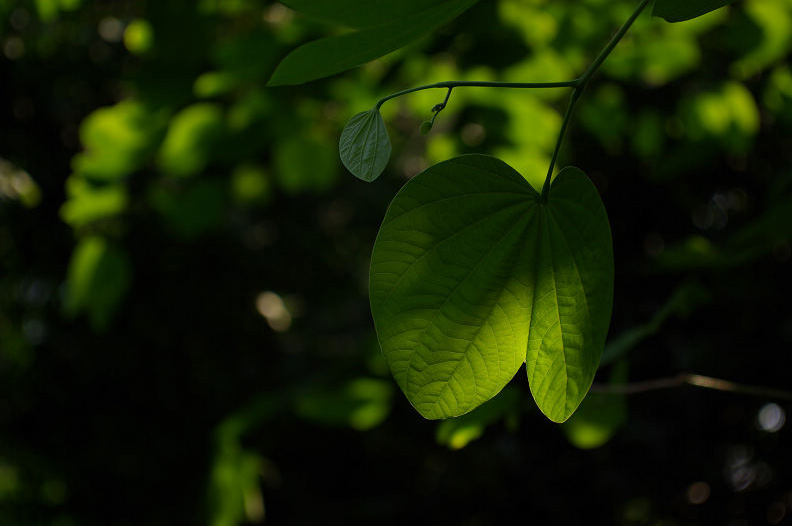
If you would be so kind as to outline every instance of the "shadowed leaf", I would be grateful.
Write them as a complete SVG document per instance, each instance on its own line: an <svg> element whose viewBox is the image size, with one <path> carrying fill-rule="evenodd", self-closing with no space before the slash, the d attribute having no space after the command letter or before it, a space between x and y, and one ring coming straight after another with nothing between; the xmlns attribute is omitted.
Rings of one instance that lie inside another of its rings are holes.
<svg viewBox="0 0 792 526"><path fill-rule="evenodd" d="M324 0L283 0L283 4L308 17L330 23L340 24L349 27L360 28L388 23L396 19L448 2L448 0L401 0L397 2L377 2L375 8L372 0L335 0L331 2Z"/></svg>
<svg viewBox="0 0 792 526"><path fill-rule="evenodd" d="M414 40L437 29L463 12L478 0L446 0L400 17L395 17L389 22L373 26L368 26L362 30L321 39L302 45L287 55L277 67L268 83L269 86L294 85L318 79L356 67L394 51L408 44Z"/></svg>
<svg viewBox="0 0 792 526"><path fill-rule="evenodd" d="M725 6L736 0L657 0L654 6L652 15L663 18L670 22L678 22L692 19Z"/></svg>
<svg viewBox="0 0 792 526"><path fill-rule="evenodd" d="M342 162L351 173L360 179L369 182L373 181L378 178L387 165L391 152L391 147L384 121L378 110L374 108L368 111L357 114L350 120L343 130L339 142L339 149Z"/></svg>

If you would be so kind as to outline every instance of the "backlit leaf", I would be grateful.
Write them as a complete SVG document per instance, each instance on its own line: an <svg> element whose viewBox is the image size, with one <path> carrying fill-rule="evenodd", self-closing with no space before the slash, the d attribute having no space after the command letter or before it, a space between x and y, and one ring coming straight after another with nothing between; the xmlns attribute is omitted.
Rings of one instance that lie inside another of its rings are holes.
<svg viewBox="0 0 792 526"><path fill-rule="evenodd" d="M391 152L391 146L383 118L376 108L372 108L371 110L357 114L348 122L341 134L339 142L339 149L342 162L351 173L360 179L370 182L378 178L387 165Z"/></svg>
<svg viewBox="0 0 792 526"><path fill-rule="evenodd" d="M565 421L583 399L594 377L609 324L612 304L613 258L610 228L604 207L594 186L580 170L568 167L559 173L545 202L524 178L501 160L481 155L467 155L438 164L409 181L392 202L381 227L373 251L370 278L371 308L380 344L397 382L415 408L426 418L444 418L465 414L497 394L525 362L532 394L541 410L553 421Z"/></svg>
<svg viewBox="0 0 792 526"><path fill-rule="evenodd" d="M656 0L652 14L655 16L661 17L670 22L678 22L692 19L734 2L736 0Z"/></svg>

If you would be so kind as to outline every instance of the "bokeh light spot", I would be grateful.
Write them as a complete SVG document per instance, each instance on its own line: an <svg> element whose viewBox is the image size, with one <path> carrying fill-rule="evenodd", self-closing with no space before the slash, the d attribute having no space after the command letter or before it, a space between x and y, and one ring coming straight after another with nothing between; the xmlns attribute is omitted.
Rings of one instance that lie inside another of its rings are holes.
<svg viewBox="0 0 792 526"><path fill-rule="evenodd" d="M759 410L757 417L757 424L760 429L769 432L776 432L780 430L785 423L785 412L780 406L774 403L768 403Z"/></svg>
<svg viewBox="0 0 792 526"><path fill-rule="evenodd" d="M266 291L259 294L256 299L256 307L258 311L267 321L271 328L277 332L284 332L291 326L292 316L282 298L272 291Z"/></svg>
<svg viewBox="0 0 792 526"><path fill-rule="evenodd" d="M702 504L707 501L711 494L711 489L709 484L702 481L691 484L686 491L686 498L689 503L695 505Z"/></svg>

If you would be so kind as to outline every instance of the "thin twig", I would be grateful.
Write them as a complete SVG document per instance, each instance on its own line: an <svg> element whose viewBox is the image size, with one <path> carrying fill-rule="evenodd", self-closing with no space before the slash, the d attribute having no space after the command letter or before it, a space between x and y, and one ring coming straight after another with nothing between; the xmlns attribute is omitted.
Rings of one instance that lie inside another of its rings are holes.
<svg viewBox="0 0 792 526"><path fill-rule="evenodd" d="M792 391L758 386L741 384L721 379L695 374L681 373L676 376L626 384L592 384L591 392L607 394L633 394L688 385L721 391L786 400L792 400Z"/></svg>

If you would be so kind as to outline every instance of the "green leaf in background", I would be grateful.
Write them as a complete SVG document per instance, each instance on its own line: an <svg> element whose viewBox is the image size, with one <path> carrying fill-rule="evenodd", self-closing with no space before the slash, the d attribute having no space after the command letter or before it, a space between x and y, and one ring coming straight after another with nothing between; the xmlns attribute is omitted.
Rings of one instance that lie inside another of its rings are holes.
<svg viewBox="0 0 792 526"><path fill-rule="evenodd" d="M357 28L385 24L411 14L423 11L441 4L448 3L449 0L401 0L397 2L388 1L373 2L369 0L335 0L331 2L324 0L284 0L283 4L308 17L330 23Z"/></svg>
<svg viewBox="0 0 792 526"><path fill-rule="evenodd" d="M362 30L321 39L302 45L287 55L277 67L268 83L268 86L295 85L326 77L356 67L394 51L408 44L414 40L437 29L475 4L477 0L445 0L385 23L373 26L368 26Z"/></svg>
<svg viewBox="0 0 792 526"><path fill-rule="evenodd" d="M337 153L334 145L323 137L307 132L299 136L290 136L278 142L274 154L274 164L276 169L274 173L274 179L280 189L287 194L294 195L305 193L319 193L329 190L338 178Z"/></svg>
<svg viewBox="0 0 792 526"><path fill-rule="evenodd" d="M80 228L97 221L114 217L120 214L127 208L128 200L126 186L121 183L98 185L76 175L71 175L66 181L66 192L69 199L61 206L60 215L63 220L74 228Z"/></svg>
<svg viewBox="0 0 792 526"><path fill-rule="evenodd" d="M627 404L626 395L622 394L598 393L594 392L588 395L577 410L560 428L572 445L581 449L593 449L605 445L627 421ZM609 380L609 384L622 384L626 382L628 369L626 360L622 360L614 364Z"/></svg>
<svg viewBox="0 0 792 526"><path fill-rule="evenodd" d="M605 209L593 184L578 168L563 169L553 183L546 202L520 174L498 159L480 155L466 155L433 166L408 182L393 200L383 222L373 250L370 277L371 308L380 344L397 382L415 408L426 418L444 418L465 414L497 394L525 362L532 393L542 412L555 422L565 421L585 396L598 365L610 319L613 289L613 256L610 229Z"/></svg>
<svg viewBox="0 0 792 526"><path fill-rule="evenodd" d="M83 312L87 313L92 327L98 332L106 329L127 290L131 279L132 265L126 252L122 247L111 244L103 238L92 235L81 240L73 252L67 273L66 297L64 303L64 310L67 315L73 316Z"/></svg>
<svg viewBox="0 0 792 526"><path fill-rule="evenodd" d="M360 179L369 182L373 181L378 178L385 168L391 155L391 145L384 121L377 108L372 108L371 110L357 114L348 122L341 134L339 142L339 150L342 163L351 173Z"/></svg>
<svg viewBox="0 0 792 526"><path fill-rule="evenodd" d="M657 258L654 264L656 268L666 271L719 270L739 267L780 250L782 254L792 237L792 195L782 195L767 207L764 213L743 226L723 242L717 244L705 237L698 235L691 236L680 243L668 247Z"/></svg>
<svg viewBox="0 0 792 526"><path fill-rule="evenodd" d="M190 176L200 171L207 165L213 154L213 148L223 133L224 123L223 109L218 105L211 103L196 103L184 109L173 117L158 155L157 162L160 169L168 175L181 176Z"/></svg>
<svg viewBox="0 0 792 526"><path fill-rule="evenodd" d="M629 328L608 341L601 357L600 366L604 366L615 360L624 356L635 348L639 344L656 333L667 319L673 315L685 315L696 308L706 304L709 300L706 288L695 282L686 282L676 288L668 299L654 314L646 323L639 324Z"/></svg>
<svg viewBox="0 0 792 526"><path fill-rule="evenodd" d="M280 395L261 394L252 403L224 419L217 427L214 434L215 450L209 479L208 506L208 526L236 526L243 523L262 523L265 515L261 484L278 478L277 468L266 458L244 446L245 435L279 413L282 403Z"/></svg>
<svg viewBox="0 0 792 526"><path fill-rule="evenodd" d="M80 138L85 150L73 157L72 166L75 173L89 179L101 181L115 181L139 169L148 163L150 157L160 140L162 131L167 120L164 112L152 112L144 104L131 100L127 100L110 107L97 109L82 121L80 128Z"/></svg>
<svg viewBox="0 0 792 526"><path fill-rule="evenodd" d="M734 2L736 0L656 0L652 14L655 16L663 18L670 22L677 22L689 20L710 12Z"/></svg>
<svg viewBox="0 0 792 526"><path fill-rule="evenodd" d="M439 444L444 445L452 449L461 449L465 447L471 442L481 437L488 426L505 419L509 428L516 427L516 420L520 407L520 390L516 388L507 386L499 395L472 411L457 418L448 419L439 423L436 432L436 439Z"/></svg>
<svg viewBox="0 0 792 526"><path fill-rule="evenodd" d="M187 241L196 239L202 235L214 231L221 225L226 207L226 199L225 186L222 181L214 179L199 179L183 185L177 185L155 184L150 188L148 196L149 203L160 215L165 226L173 236Z"/></svg>
<svg viewBox="0 0 792 526"><path fill-rule="evenodd" d="M123 34L123 41L126 48L133 54L142 55L152 49L154 45L154 32L151 23L144 19L134 19L128 23Z"/></svg>
<svg viewBox="0 0 792 526"><path fill-rule="evenodd" d="M349 381L341 386L326 386L309 390L296 396L295 402L295 413L305 419L329 426L348 426L360 431L371 429L383 422L390 412L393 391L392 382L380 379L361 377Z"/></svg>

